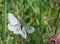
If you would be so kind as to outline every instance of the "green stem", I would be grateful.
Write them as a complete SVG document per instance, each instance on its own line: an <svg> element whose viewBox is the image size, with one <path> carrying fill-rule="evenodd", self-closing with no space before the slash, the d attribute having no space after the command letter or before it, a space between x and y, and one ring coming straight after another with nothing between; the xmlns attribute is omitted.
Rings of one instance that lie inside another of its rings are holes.
<svg viewBox="0 0 60 44"><path fill-rule="evenodd" d="M6 44L6 40L5 42L6 36L6 31L5 33L6 29L6 25L7 27L6 23L7 25L6 18L7 18L6 15L6 0L4 0L4 13L3 11L4 14L2 16L2 44Z"/></svg>
<svg viewBox="0 0 60 44"><path fill-rule="evenodd" d="M55 20L55 25L56 23L55 27L56 25L55 33L56 35L58 27L58 21L59 17L60 7L58 11L56 18L57 17Z"/></svg>

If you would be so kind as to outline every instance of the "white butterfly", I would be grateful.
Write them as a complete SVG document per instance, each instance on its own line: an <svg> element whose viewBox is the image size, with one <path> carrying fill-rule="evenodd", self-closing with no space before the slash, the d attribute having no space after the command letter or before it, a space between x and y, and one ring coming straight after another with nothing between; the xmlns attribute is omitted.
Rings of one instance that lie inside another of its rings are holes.
<svg viewBox="0 0 60 44"><path fill-rule="evenodd" d="M22 23L19 23L19 22L12 13L8 13L8 22L9 20L8 28L11 32L12 30L14 34L22 34L20 35L24 38L28 37L27 36L26 30L28 33L33 33L35 31L34 27L30 26L24 26L20 24Z"/></svg>

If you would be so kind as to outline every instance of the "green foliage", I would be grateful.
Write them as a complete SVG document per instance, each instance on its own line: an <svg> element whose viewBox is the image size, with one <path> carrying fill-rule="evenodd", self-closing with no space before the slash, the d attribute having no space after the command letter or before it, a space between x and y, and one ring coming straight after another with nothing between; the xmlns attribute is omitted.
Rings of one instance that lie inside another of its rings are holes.
<svg viewBox="0 0 60 44"><path fill-rule="evenodd" d="M47 44L47 40L48 36L52 34L56 34L60 35L59 30L60 32L59 28L60 29L59 25L60 27L60 12L59 14L60 10L60 9L59 5L60 7L59 3L55 2L55 0L54 1L50 0L0 0L0 29L1 37L0 35L1 39L0 41L3 41L1 42L0 43L3 44ZM23 39L20 35L15 35L11 32L9 32L9 30L7 28L8 21L7 20L8 13L12 13L20 20L18 21L22 21L20 22L25 25L29 25L34 26L35 30L35 32L31 34L28 34L27 39ZM17 17L20 16L19 18Z"/></svg>

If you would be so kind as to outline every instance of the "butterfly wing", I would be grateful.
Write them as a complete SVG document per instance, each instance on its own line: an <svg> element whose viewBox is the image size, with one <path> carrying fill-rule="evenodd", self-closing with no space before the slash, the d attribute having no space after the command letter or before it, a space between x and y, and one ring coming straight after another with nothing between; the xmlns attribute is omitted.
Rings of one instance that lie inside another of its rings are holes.
<svg viewBox="0 0 60 44"><path fill-rule="evenodd" d="M26 31L24 27L23 26L21 30L21 26L20 28L21 25L17 19L12 15L14 14L9 13L8 16L8 22L9 20L8 28L11 32L12 30L14 34L22 34L20 35L24 38L26 38L27 34L26 35Z"/></svg>
<svg viewBox="0 0 60 44"><path fill-rule="evenodd" d="M8 28L10 31L14 31L15 27L10 23L9 25L8 23Z"/></svg>
<svg viewBox="0 0 60 44"><path fill-rule="evenodd" d="M24 26L22 29L22 31L21 36L26 39L27 34Z"/></svg>
<svg viewBox="0 0 60 44"><path fill-rule="evenodd" d="M8 13L8 19L9 23L12 23L10 24L15 25L19 23L19 22L12 13Z"/></svg>
<svg viewBox="0 0 60 44"><path fill-rule="evenodd" d="M21 24L19 22L12 13L8 13L8 19L9 23L8 21L9 25L8 23L8 28L11 32L12 31L16 30L16 25L17 25Z"/></svg>
<svg viewBox="0 0 60 44"><path fill-rule="evenodd" d="M21 34L22 37L26 39L27 34L25 29L24 26L21 30L21 27L19 25L13 26L15 25L8 24L8 28L11 32L12 30L14 34Z"/></svg>
<svg viewBox="0 0 60 44"><path fill-rule="evenodd" d="M24 38L26 38L27 34L25 28L23 27L21 31L21 28L18 27L17 29L12 32L15 34L22 34L20 35Z"/></svg>
<svg viewBox="0 0 60 44"><path fill-rule="evenodd" d="M35 31L34 27L30 26L26 26L26 29L28 33L33 33Z"/></svg>
<svg viewBox="0 0 60 44"><path fill-rule="evenodd" d="M21 34L21 29L20 25L15 25L15 28L13 32L15 34Z"/></svg>

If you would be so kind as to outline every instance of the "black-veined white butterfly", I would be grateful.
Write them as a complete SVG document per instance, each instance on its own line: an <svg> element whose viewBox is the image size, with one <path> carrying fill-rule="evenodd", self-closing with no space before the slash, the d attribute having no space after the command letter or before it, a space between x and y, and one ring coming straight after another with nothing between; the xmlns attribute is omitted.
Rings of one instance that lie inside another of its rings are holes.
<svg viewBox="0 0 60 44"><path fill-rule="evenodd" d="M34 27L30 26L25 26L21 25L21 24L17 19L12 13L8 13L8 23L9 21L8 25L8 29L14 33L15 34L21 34L22 37L26 39L27 35L27 33L25 32L32 33L35 31Z"/></svg>

